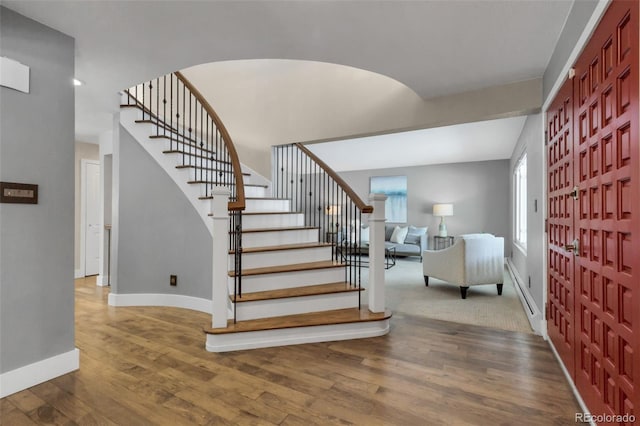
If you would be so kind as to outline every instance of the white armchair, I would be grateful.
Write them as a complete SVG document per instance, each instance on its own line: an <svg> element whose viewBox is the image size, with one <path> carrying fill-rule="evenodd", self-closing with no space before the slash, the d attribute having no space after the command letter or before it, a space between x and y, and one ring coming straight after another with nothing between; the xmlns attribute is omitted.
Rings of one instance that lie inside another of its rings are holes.
<svg viewBox="0 0 640 426"><path fill-rule="evenodd" d="M429 277L433 277L455 285L459 285L462 299L466 299L468 286L486 284L497 284L498 295L502 294L504 267L504 238L494 236L490 234L469 234L461 236L451 247L436 251L427 250L423 252L423 271L426 287L429 283Z"/></svg>

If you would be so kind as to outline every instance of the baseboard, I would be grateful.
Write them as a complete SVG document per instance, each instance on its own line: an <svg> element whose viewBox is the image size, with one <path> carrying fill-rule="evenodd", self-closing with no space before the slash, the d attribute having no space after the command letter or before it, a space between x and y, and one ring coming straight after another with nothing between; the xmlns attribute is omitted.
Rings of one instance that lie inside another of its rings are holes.
<svg viewBox="0 0 640 426"><path fill-rule="evenodd" d="M574 383L572 378L561 359L552 341L549 339L547 340L552 351L573 393L576 398L583 413L590 415L589 411ZM598 426L592 421L589 422L593 426Z"/></svg>
<svg viewBox="0 0 640 426"><path fill-rule="evenodd" d="M84 275L81 269L75 269L74 274L74 279L83 278L84 276Z"/></svg>
<svg viewBox="0 0 640 426"><path fill-rule="evenodd" d="M506 263L508 271L513 281L516 288L516 292L520 299L521 303L529 321L531 327L535 334L544 336L545 327L544 320L542 313L538 308L528 290L523 286L523 282L511 260L512 259L507 259Z"/></svg>
<svg viewBox="0 0 640 426"><path fill-rule="evenodd" d="M109 286L109 277L107 276L102 275L98 275L96 281L96 285L99 286L103 287L105 286Z"/></svg>
<svg viewBox="0 0 640 426"><path fill-rule="evenodd" d="M212 312L212 301L207 299L200 298L182 295L160 294L118 294L110 293L108 299L109 305L118 307L135 306L151 306L174 307L188 309L211 314Z"/></svg>
<svg viewBox="0 0 640 426"><path fill-rule="evenodd" d="M0 399L44 382L79 369L79 350L76 348L71 351L58 355L0 374Z"/></svg>

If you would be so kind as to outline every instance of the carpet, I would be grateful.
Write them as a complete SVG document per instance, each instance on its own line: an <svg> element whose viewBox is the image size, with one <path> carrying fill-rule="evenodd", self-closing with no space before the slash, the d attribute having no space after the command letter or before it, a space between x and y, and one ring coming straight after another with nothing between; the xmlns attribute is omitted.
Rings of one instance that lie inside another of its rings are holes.
<svg viewBox="0 0 640 426"><path fill-rule="evenodd" d="M482 285L469 287L466 300L461 299L459 287L430 277L429 287L425 287L421 262L414 260L398 259L395 267L385 271L386 293L386 305L395 315L406 314L447 321L483 326L505 330L532 333L532 329L508 271L504 270L504 279L503 294L498 297L496 285ZM363 282L368 279L368 270L363 267Z"/></svg>

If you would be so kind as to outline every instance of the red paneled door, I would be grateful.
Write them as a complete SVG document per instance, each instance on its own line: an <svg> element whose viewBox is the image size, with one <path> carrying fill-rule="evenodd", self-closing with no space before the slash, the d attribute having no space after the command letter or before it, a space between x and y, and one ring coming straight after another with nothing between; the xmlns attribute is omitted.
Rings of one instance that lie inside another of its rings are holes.
<svg viewBox="0 0 640 426"><path fill-rule="evenodd" d="M574 368L574 254L567 250L573 239L574 198L571 193L573 186L573 88L572 81L567 81L562 87L548 111L547 134L548 139L547 152L548 220L548 334L568 370L574 375Z"/></svg>
<svg viewBox="0 0 640 426"><path fill-rule="evenodd" d="M575 65L575 77L564 85L548 112L548 192L549 214L548 327L549 335L571 374L582 397L593 415L615 415L632 414L640 421L640 145L638 138L639 111L638 1L614 0ZM563 120L561 115L568 110L566 102L573 94L572 117ZM577 199L565 196L574 188ZM576 239L578 250L571 251L572 241ZM572 129L565 130L560 120ZM567 166L567 155L572 166Z"/></svg>

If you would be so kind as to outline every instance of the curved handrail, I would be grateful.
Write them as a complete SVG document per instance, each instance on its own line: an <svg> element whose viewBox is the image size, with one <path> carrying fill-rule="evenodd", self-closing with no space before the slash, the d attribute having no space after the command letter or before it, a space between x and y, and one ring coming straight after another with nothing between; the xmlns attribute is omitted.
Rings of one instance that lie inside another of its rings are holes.
<svg viewBox="0 0 640 426"><path fill-rule="evenodd" d="M245 210L245 198L244 185L242 171L237 152L230 136L225 126L215 111L197 88L180 72L173 72L177 77L203 106L216 125L219 130L230 158L234 172L234 177L236 185L236 200L228 202L229 210Z"/></svg>
<svg viewBox="0 0 640 426"><path fill-rule="evenodd" d="M373 213L373 207L364 203L361 199L345 181L332 169L325 163L309 150L301 143L293 144L308 156L324 170L341 188L351 199L359 210L363 213Z"/></svg>

